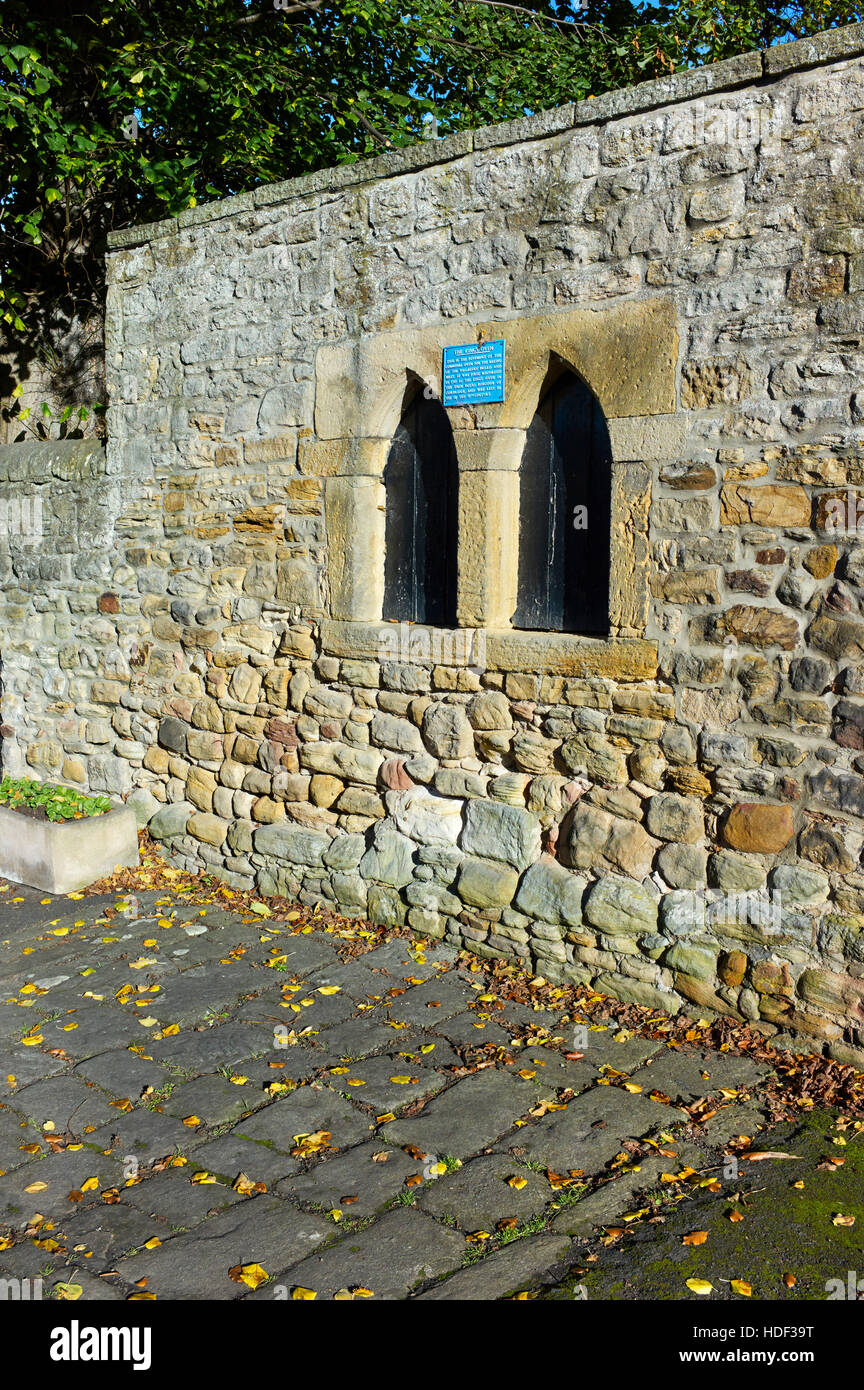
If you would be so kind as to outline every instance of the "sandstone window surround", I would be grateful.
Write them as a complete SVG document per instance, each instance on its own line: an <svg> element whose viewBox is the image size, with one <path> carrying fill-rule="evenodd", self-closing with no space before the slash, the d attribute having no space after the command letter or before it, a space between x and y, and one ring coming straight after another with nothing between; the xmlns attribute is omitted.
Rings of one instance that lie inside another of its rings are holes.
<svg viewBox="0 0 864 1390"><path fill-rule="evenodd" d="M654 297L605 307L479 322L473 321L394 331L318 347L315 376L315 434L301 443L301 469L324 477L330 587L330 616L323 623L324 650L340 656L380 656L390 625L383 621L385 525L384 467L412 380L439 394L443 347L501 336L508 342L505 402L449 409L459 466L457 626L483 632L485 666L492 670L646 679L657 672L657 643L650 638L649 521L652 476L659 462L677 462L684 443L684 419L677 411L678 334L675 307L669 298ZM519 473L526 436L551 371L571 369L594 391L606 418L613 450L609 636L591 637L514 629L518 585ZM448 634L431 631L430 647L446 647Z"/></svg>

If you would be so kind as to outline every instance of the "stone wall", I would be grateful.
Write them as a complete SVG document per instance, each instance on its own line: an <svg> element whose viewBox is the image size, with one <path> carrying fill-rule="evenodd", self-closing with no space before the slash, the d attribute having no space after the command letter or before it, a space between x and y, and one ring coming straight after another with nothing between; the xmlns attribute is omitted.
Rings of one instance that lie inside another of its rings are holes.
<svg viewBox="0 0 864 1390"><path fill-rule="evenodd" d="M112 237L108 292L109 478L122 478L111 554L68 600L73 708L32 718L16 675L4 700L26 761L53 773L68 754L97 786L112 758L120 784L134 783L140 816L187 867L207 867L232 883L413 927L653 1007L736 1014L775 1036L864 1063L864 545L849 514L864 483L864 140L864 26L853 28L227 200ZM606 412L614 454L611 625L609 640L513 631L519 458L544 380L560 360L586 379ZM441 348L478 335L508 339L507 402L451 411L461 476L457 634L382 623L384 461L411 380L440 391ZM37 594L17 605L12 653L21 645Z"/></svg>
<svg viewBox="0 0 864 1390"><path fill-rule="evenodd" d="M43 442L0 446L0 763L3 773L48 778L117 795L130 792L134 785L121 734L123 716L115 709L122 695L128 697L136 653L135 639L140 627L139 599L127 596L122 605L113 588L134 582L134 571L118 568L115 547L119 540L116 521L128 483L109 471L104 446L97 440ZM154 736L158 726L159 700L142 737Z"/></svg>

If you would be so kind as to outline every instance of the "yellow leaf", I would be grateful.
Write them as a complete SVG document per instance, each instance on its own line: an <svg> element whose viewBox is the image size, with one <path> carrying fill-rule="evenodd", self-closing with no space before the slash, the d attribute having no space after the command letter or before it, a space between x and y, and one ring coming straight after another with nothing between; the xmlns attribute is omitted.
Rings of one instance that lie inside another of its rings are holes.
<svg viewBox="0 0 864 1390"><path fill-rule="evenodd" d="M507 1179L508 1186L516 1190L520 1190L527 1185L527 1179L520 1176L512 1176Z"/></svg>
<svg viewBox="0 0 864 1390"><path fill-rule="evenodd" d="M160 1246L162 1242L159 1238L154 1237L144 1243L144 1248L148 1250L154 1249Z"/></svg>
<svg viewBox="0 0 864 1390"><path fill-rule="evenodd" d="M301 1286L297 1286L292 1289L292 1299L310 1301L316 1299L317 1295L316 1291Z"/></svg>
<svg viewBox="0 0 864 1390"><path fill-rule="evenodd" d="M341 992L341 987L335 986L323 986L318 988L317 993L326 996L334 995Z"/></svg>
<svg viewBox="0 0 864 1390"><path fill-rule="evenodd" d="M699 1295L706 1295L713 1291L713 1285L707 1280L696 1278L692 1278L685 1281L688 1288L695 1293Z"/></svg>
<svg viewBox="0 0 864 1390"><path fill-rule="evenodd" d="M404 1084L416 1084L416 1079L406 1075L398 1075L396 1076L391 1076L390 1079L391 1083L403 1085Z"/></svg>
<svg viewBox="0 0 864 1390"><path fill-rule="evenodd" d="M48 1184L42 1181L38 1181L28 1185L25 1189L25 1191L30 1194L38 1193L47 1190Z"/></svg>
<svg viewBox="0 0 864 1390"><path fill-rule="evenodd" d="M82 1296L83 1290L83 1285L68 1282L60 1282L54 1286L54 1291L58 1299L62 1301L76 1301Z"/></svg>
<svg viewBox="0 0 864 1390"><path fill-rule="evenodd" d="M205 1170L202 1170L192 1175L191 1182L194 1184L200 1184L204 1185L211 1184L215 1184L217 1181L216 1177Z"/></svg>
<svg viewBox="0 0 864 1390"><path fill-rule="evenodd" d="M256 1289L270 1277L260 1264L256 1263L236 1267L236 1275L235 1282L243 1282L252 1289ZM232 1270L232 1277L235 1277Z"/></svg>
<svg viewBox="0 0 864 1390"><path fill-rule="evenodd" d="M834 1216L832 1224L836 1227L850 1227L854 1225L856 1220L855 1216L837 1214Z"/></svg>
<svg viewBox="0 0 864 1390"><path fill-rule="evenodd" d="M181 1122L186 1126L192 1128L197 1127L201 1122L200 1118L196 1115L193 1114L184 1118Z"/></svg>
<svg viewBox="0 0 864 1390"><path fill-rule="evenodd" d="M689 1234L684 1236L682 1243L686 1246L700 1246L706 1242L708 1234L706 1231L694 1231Z"/></svg>
<svg viewBox="0 0 864 1390"><path fill-rule="evenodd" d="M750 1284L742 1280L731 1280L731 1289L736 1293L748 1297L752 1295L752 1288Z"/></svg>

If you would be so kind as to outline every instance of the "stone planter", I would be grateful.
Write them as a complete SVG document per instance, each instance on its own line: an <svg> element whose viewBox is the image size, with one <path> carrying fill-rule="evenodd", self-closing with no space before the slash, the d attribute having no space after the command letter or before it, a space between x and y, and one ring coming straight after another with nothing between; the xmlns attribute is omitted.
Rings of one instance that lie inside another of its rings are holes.
<svg viewBox="0 0 864 1390"><path fill-rule="evenodd" d="M137 866L139 859L136 818L133 810L122 807L95 817L55 822L34 818L0 805L0 877L53 894L64 894L85 888L98 879L111 873L119 866Z"/></svg>

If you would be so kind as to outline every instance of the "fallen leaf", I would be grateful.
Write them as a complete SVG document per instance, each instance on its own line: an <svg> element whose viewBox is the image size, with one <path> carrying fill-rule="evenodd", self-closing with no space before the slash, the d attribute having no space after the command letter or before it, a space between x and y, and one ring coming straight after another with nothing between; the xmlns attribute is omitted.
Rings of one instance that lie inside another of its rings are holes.
<svg viewBox="0 0 864 1390"><path fill-rule="evenodd" d="M698 1246L702 1245L707 1241L708 1235L707 1231L694 1231L683 1237L682 1243L686 1246Z"/></svg>
<svg viewBox="0 0 864 1390"><path fill-rule="evenodd" d="M732 1290L736 1293L748 1297L752 1295L752 1288L750 1284L742 1280L732 1280L730 1285Z"/></svg>
<svg viewBox="0 0 864 1390"><path fill-rule="evenodd" d="M687 1287L693 1292L699 1295L706 1295L713 1291L713 1285L707 1280L696 1278L692 1278L685 1281Z"/></svg>
<svg viewBox="0 0 864 1390"><path fill-rule="evenodd" d="M752 1152L747 1152L737 1155L738 1161L748 1161L755 1162L774 1159L781 1160L798 1159L800 1156L778 1151L754 1151Z"/></svg>
<svg viewBox="0 0 864 1390"><path fill-rule="evenodd" d="M260 1264L256 1263L251 1264L234 1266L229 1271L229 1277L236 1283L242 1282L254 1290L270 1277Z"/></svg>

